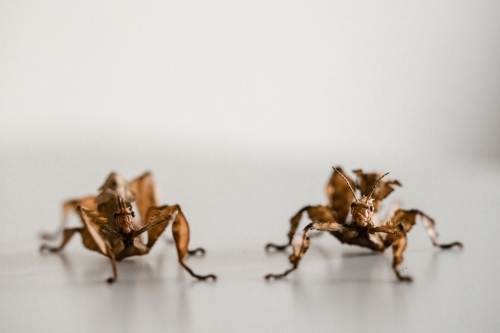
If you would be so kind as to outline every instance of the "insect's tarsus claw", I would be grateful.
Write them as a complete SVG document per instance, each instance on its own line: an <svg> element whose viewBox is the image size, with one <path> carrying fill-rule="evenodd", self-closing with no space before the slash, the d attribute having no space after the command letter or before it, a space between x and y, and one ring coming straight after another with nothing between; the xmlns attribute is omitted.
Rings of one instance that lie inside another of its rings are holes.
<svg viewBox="0 0 500 333"><path fill-rule="evenodd" d="M116 278L114 277L110 277L105 281L109 284L111 284L115 282L116 280Z"/></svg>
<svg viewBox="0 0 500 333"><path fill-rule="evenodd" d="M411 282L409 283L413 282L413 278L410 276L405 276L400 274L398 270L395 270L396 275L399 281L402 282Z"/></svg>
<svg viewBox="0 0 500 333"><path fill-rule="evenodd" d="M217 280L217 276L213 274L208 274L210 275L201 276L203 275L195 275L193 276L200 280L206 280L211 278L214 282L215 281Z"/></svg>
<svg viewBox="0 0 500 333"><path fill-rule="evenodd" d="M58 248L54 248L49 246L45 244L42 244L39 249L40 252L42 252L46 250L52 253L56 253L60 251L60 249Z"/></svg>
<svg viewBox="0 0 500 333"><path fill-rule="evenodd" d="M53 234L45 232L40 232L39 235L40 238L44 240L49 240L49 241L53 240L57 238L57 234Z"/></svg>
<svg viewBox="0 0 500 333"><path fill-rule="evenodd" d="M413 281L412 277L408 276L402 276L398 278L400 280L398 281L405 282L409 282L409 283L413 282Z"/></svg>
<svg viewBox="0 0 500 333"><path fill-rule="evenodd" d="M462 248L463 248L463 244L460 242L452 242L454 243L444 244L438 244L438 246L442 249L449 249L454 247L455 246Z"/></svg>
<svg viewBox="0 0 500 333"><path fill-rule="evenodd" d="M265 247L265 249L268 253L271 248L277 251L283 251L287 249L290 244L281 245L277 245L272 243L268 243Z"/></svg>
<svg viewBox="0 0 500 333"><path fill-rule="evenodd" d="M270 278L279 279L286 277L290 272L294 271L297 267L298 266L295 266L290 269L286 270L284 273L280 274L267 274L264 278L267 280L272 279Z"/></svg>
<svg viewBox="0 0 500 333"><path fill-rule="evenodd" d="M197 248L193 250L189 250L188 253L189 256L197 255L198 252L200 252L202 257L203 256L204 256L206 252L204 248Z"/></svg>

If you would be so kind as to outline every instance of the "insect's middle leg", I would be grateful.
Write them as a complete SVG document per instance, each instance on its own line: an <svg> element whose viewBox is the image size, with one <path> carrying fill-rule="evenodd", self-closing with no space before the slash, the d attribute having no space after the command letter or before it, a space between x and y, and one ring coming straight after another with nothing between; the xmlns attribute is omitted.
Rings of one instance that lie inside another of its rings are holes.
<svg viewBox="0 0 500 333"><path fill-rule="evenodd" d="M117 278L117 274L116 261L114 256L109 247L106 247L106 252L102 253L102 251L99 251L97 247L91 239L89 232L83 228L73 228L69 229L63 229L63 239L60 246L53 247L43 244L40 247L40 251L47 250L51 252L58 252L62 250L66 245L75 233L80 233L82 237L84 246L89 249L100 252L110 258L113 272L113 276L107 279L106 282L111 283L115 282Z"/></svg>
<svg viewBox="0 0 500 333"><path fill-rule="evenodd" d="M80 233L84 247L90 250L98 252L109 258L111 262L113 272L113 276L107 279L108 284L116 281L117 277L116 262L115 257L105 238L100 234L96 225L91 222L91 210L81 206L77 206L76 211L85 227L78 228L64 229L63 232L63 239L60 246L56 247L51 247L47 245L43 244L40 248L41 251L46 250L53 252L58 252L62 250L75 233Z"/></svg>
<svg viewBox="0 0 500 333"><path fill-rule="evenodd" d="M63 229L63 237L62 241L60 245L56 247L52 247L46 244L42 244L40 247L40 251L49 250L47 251L54 252L58 252L62 250L73 236L76 233L80 233L82 232L84 228L71 228L67 229Z"/></svg>
<svg viewBox="0 0 500 333"><path fill-rule="evenodd" d="M306 206L298 211L290 220L290 229L287 235L288 239L288 243L287 244L279 245L272 243L268 243L265 247L266 250L273 249L277 251L283 251L290 246L293 238L297 230L299 224L302 217L303 212L308 210L312 206Z"/></svg>
<svg viewBox="0 0 500 333"><path fill-rule="evenodd" d="M301 260L305 254L310 245L310 241L308 233L311 228L312 230L312 222L304 228L303 233L301 237L296 236L292 241L293 253L290 255L289 260L292 265L292 267L281 274L269 274L265 276L265 279L273 278L277 279L285 277L290 273L297 269Z"/></svg>
<svg viewBox="0 0 500 333"><path fill-rule="evenodd" d="M95 209L94 196L89 196L78 199L70 200L63 203L62 208L62 215L60 224L59 229L52 233L46 232L42 232L40 236L42 239L49 240L55 240L63 230L65 230L66 223L68 219L69 213L72 211L76 212L78 206L82 206L86 207L90 209Z"/></svg>
<svg viewBox="0 0 500 333"><path fill-rule="evenodd" d="M439 243L438 240L438 233L436 229L435 222L433 219L421 211L413 210L414 211L419 215L421 216L426 231L434 246L439 247L442 249L449 249L455 246L457 246L461 248L464 247L462 243L457 241L449 243Z"/></svg>

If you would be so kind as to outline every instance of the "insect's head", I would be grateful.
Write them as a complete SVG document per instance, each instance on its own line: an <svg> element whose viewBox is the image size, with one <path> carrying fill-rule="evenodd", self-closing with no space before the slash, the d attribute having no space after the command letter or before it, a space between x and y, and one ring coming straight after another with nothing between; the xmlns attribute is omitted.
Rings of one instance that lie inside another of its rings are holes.
<svg viewBox="0 0 500 333"><path fill-rule="evenodd" d="M360 226L363 227L370 223L373 217L374 211L374 200L372 196L375 190L381 179L387 175L388 173L381 176L375 183L369 195L368 196L364 196L360 199L358 199L355 192L343 174L338 171L335 167L332 168L339 173L346 182L354 196L355 201L352 202L350 208L351 214L354 221L356 223Z"/></svg>
<svg viewBox="0 0 500 333"><path fill-rule="evenodd" d="M118 197L119 208L119 212L115 212L113 215L116 225L121 228L124 233L129 234L132 230L136 230L133 223L133 219L135 216L135 214L131 207L126 205L122 197Z"/></svg>
<svg viewBox="0 0 500 333"><path fill-rule="evenodd" d="M367 225L372 220L374 212L373 198L364 196L359 200L353 201L350 206L351 214L353 219L358 225L363 227Z"/></svg>

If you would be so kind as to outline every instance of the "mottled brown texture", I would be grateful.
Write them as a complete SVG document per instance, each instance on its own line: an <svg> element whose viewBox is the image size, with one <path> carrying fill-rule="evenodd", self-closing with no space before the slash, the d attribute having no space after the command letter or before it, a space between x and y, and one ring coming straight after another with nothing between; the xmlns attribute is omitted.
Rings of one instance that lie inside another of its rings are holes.
<svg viewBox="0 0 500 333"><path fill-rule="evenodd" d="M61 251L75 233L80 233L83 244L86 248L100 253L110 259L113 270L113 276L106 280L111 283L117 279L116 262L130 256L147 254L172 220L172 231L178 254L179 263L193 276L203 280L209 278L216 279L215 274L201 275L196 274L185 264L184 260L187 255L205 251L200 248L189 251L189 225L179 205L170 205L158 206L158 197L156 193L151 173L147 172L130 183L117 173L110 174L96 197L86 197L82 199L69 201L63 204L63 217L60 229L63 235L61 245L53 247L43 244L40 249L55 252ZM83 226L79 228L65 228L67 216L70 211L76 212L80 218ZM131 206L135 200L141 218L137 220ZM139 236L147 232L148 238L146 245ZM50 234L41 235L46 239L56 238L59 232L54 235Z"/></svg>
<svg viewBox="0 0 500 333"><path fill-rule="evenodd" d="M349 183L348 184L338 172L333 172L331 177L326 187L326 191L329 202L330 207L337 215L339 223L344 223L348 215L349 211L349 206L354 199L354 194L350 191L349 184L354 189L355 183L351 179L347 177L340 167L336 169L338 169L344 176Z"/></svg>
<svg viewBox="0 0 500 333"><path fill-rule="evenodd" d="M363 173L362 169L353 170L357 177L356 188L360 190L361 194L365 196L369 196L371 190L373 189L376 182L382 175L379 173ZM397 180L390 180L384 178L376 188L372 196L374 200L374 208L376 212L378 212L381 201L394 191L394 185L399 186L403 185Z"/></svg>
<svg viewBox="0 0 500 333"><path fill-rule="evenodd" d="M357 176L356 189L361 191L361 199L356 198L353 188L354 182L346 176L342 177L341 168L334 168L334 172L327 185L326 190L331 205L325 206L306 206L291 218L291 227L288 235L289 243L284 245L266 244L267 251L272 248L278 251L284 251L288 246L292 246L293 252L288 259L293 266L281 274L268 274L264 278L282 278L298 268L300 262L310 245L310 240L308 234L310 230L327 231L335 237L342 243L369 248L374 251L383 252L387 248L392 246L393 252L393 262L392 267L397 278L401 281L412 281L411 277L402 275L398 270L398 266L403 260L403 253L407 244L407 234L415 224L417 216L421 218L428 235L435 246L446 249L456 246L463 247L459 241L447 244L439 244L434 220L424 213L416 209L408 210L398 209L388 221L380 225L375 225L373 221L383 200L394 190L393 185L402 186L397 180L388 180L383 178L388 174L383 175L372 173L365 174L359 169L353 171ZM312 222L305 227L302 233L295 235L295 234L304 211ZM352 218L347 219L349 211Z"/></svg>

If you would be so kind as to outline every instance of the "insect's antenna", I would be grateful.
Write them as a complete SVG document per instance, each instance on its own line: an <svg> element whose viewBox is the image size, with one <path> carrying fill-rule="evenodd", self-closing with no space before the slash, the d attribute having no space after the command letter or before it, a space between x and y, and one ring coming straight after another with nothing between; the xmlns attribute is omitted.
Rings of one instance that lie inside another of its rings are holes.
<svg viewBox="0 0 500 333"><path fill-rule="evenodd" d="M332 167L334 170L335 171L343 178L349 187L354 196L354 198L357 200L355 201L359 201L355 193L355 192L351 186L349 182L343 174L333 166Z"/></svg>
<svg viewBox="0 0 500 333"><path fill-rule="evenodd" d="M383 178L390 173L388 171L387 173L381 176L376 182L372 189L372 192L371 190L369 197L368 195L368 199L370 199L372 195L373 194L375 189L382 178Z"/></svg>

